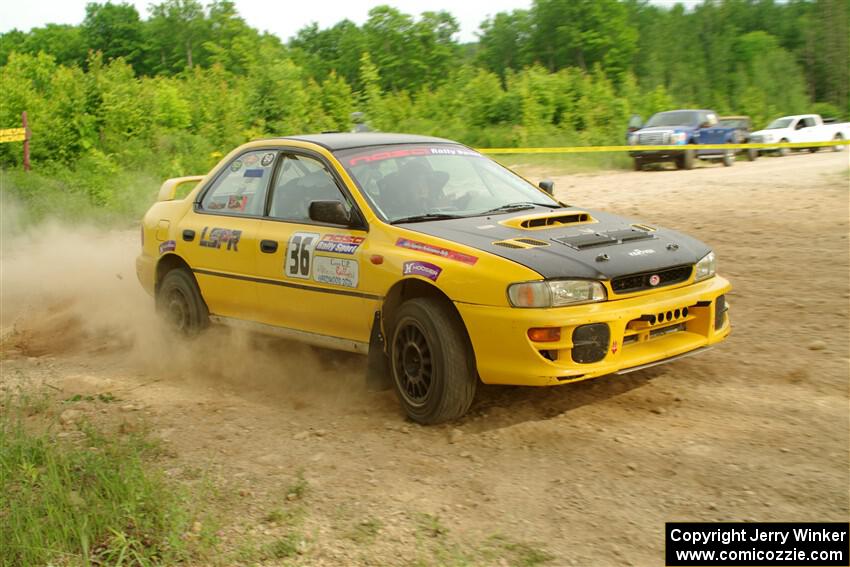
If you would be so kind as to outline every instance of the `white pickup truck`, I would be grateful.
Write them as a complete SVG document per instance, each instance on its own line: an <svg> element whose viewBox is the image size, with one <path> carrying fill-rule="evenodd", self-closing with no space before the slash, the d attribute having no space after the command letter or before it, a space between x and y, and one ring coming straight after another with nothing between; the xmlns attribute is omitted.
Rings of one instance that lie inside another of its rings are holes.
<svg viewBox="0 0 850 567"><path fill-rule="evenodd" d="M850 123L824 123L820 115L814 114L806 114L781 117L773 121L765 129L750 133L750 143L782 143L789 142L793 143L839 141L850 139ZM788 155L790 148L778 148L780 155ZM834 151L843 151L843 145L832 146ZM813 147L808 150L814 153L820 147Z"/></svg>

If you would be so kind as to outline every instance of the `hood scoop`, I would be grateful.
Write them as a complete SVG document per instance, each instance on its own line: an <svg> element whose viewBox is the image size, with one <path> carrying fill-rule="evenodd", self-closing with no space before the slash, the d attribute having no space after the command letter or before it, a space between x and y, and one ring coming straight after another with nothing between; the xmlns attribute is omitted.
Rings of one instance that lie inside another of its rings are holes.
<svg viewBox="0 0 850 567"><path fill-rule="evenodd" d="M582 250L595 247L605 246L640 240L652 239L656 237L645 230L634 228L625 229L606 232L598 232L553 238L553 241L569 246L577 250Z"/></svg>
<svg viewBox="0 0 850 567"><path fill-rule="evenodd" d="M552 214L553 213L547 213L535 215L514 217L500 223L506 226L529 230L542 229L566 225L574 225L598 222L585 212L575 211L571 211Z"/></svg>

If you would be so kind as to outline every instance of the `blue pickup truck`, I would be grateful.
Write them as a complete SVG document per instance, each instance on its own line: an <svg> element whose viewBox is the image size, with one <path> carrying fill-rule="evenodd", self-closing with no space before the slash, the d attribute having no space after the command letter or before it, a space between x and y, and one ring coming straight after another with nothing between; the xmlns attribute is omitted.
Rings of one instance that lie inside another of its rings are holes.
<svg viewBox="0 0 850 567"><path fill-rule="evenodd" d="M678 169L692 169L696 159L715 159L722 160L724 166L732 166L735 161L735 153L734 149L640 150L640 146L707 144L731 144L737 142L739 135L737 127L720 124L717 113L711 110L698 110L686 109L655 113L645 124L630 129L628 136L628 144L636 147L629 153L634 160L634 169L640 172L645 164L671 161L675 163Z"/></svg>

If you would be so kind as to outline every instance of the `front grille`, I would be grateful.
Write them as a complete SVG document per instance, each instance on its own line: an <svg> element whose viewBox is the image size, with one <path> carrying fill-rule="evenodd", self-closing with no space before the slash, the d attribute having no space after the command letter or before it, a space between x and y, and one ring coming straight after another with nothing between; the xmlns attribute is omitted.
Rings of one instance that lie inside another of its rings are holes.
<svg viewBox="0 0 850 567"><path fill-rule="evenodd" d="M572 337L573 346L571 352L572 361L579 363L590 363L597 362L603 359L607 353L610 341L610 330L607 324L603 323L596 323L594 324L582 325L575 328Z"/></svg>
<svg viewBox="0 0 850 567"><path fill-rule="evenodd" d="M670 268L658 271L641 273L618 277L611 281L612 290L616 293L627 293L662 287L685 281L689 279L692 272L692 266L679 266L681 267ZM654 280L654 276L657 276L658 280L654 285L650 282Z"/></svg>
<svg viewBox="0 0 850 567"><path fill-rule="evenodd" d="M670 136L670 131L654 131L652 132L644 132L639 134L638 139L638 143L641 145L665 145L669 144Z"/></svg>

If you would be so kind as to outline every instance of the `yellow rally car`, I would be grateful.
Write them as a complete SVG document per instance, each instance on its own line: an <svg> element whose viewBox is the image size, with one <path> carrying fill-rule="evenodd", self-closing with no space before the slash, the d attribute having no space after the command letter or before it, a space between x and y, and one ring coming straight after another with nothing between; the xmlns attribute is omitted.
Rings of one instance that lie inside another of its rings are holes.
<svg viewBox="0 0 850 567"><path fill-rule="evenodd" d="M375 383L390 379L409 418L422 423L435 423L463 416L472 402L477 383L549 386L642 368L700 351L724 339L730 331L725 298L730 283L715 274L715 256L707 246L686 235L555 201L550 181L537 187L468 147L445 139L385 133L334 133L258 140L231 151L207 176L167 180L144 219L142 252L136 261L139 280L174 326L185 333L196 333L211 321L271 333L325 347L369 354L368 376ZM179 184L199 182L185 199L174 199Z"/></svg>

